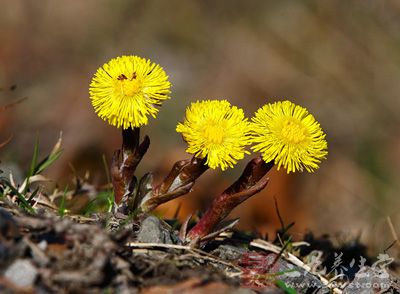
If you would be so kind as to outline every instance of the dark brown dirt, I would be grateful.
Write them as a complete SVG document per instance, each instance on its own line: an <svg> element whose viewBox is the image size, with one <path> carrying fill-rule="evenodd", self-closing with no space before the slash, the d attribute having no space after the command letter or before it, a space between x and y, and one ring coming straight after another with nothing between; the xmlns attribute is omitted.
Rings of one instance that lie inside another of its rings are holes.
<svg viewBox="0 0 400 294"><path fill-rule="evenodd" d="M41 208L37 216L30 216L14 207L0 208L0 293L7 293L170 293L295 293L281 285L277 287L275 283L280 280L287 284L293 282L305 282L312 286L304 286L296 288L297 293L326 293L330 291L318 277L272 253L249 250L250 237L237 233L223 241L213 241L201 250L183 246L169 225L153 216L137 221L119 220L112 217L106 219L104 215L91 218L67 217L61 218ZM305 256L307 250L318 249L325 252L328 257L338 250L331 243L308 236L311 247L302 251ZM385 282L396 294L397 280L390 276ZM293 272L300 273L297 277L284 274ZM357 293L348 290L344 293ZM326 263L332 262L327 258Z"/></svg>

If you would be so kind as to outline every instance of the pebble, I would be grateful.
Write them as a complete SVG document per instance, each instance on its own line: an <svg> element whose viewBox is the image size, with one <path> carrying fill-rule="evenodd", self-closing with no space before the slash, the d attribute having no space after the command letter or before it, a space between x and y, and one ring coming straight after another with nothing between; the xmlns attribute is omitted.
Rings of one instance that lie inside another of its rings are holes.
<svg viewBox="0 0 400 294"><path fill-rule="evenodd" d="M27 288L32 287L38 275L38 272L36 268L29 260L21 259L17 259L8 267L4 274L5 279L6 278L16 286L22 288Z"/></svg>
<svg viewBox="0 0 400 294"><path fill-rule="evenodd" d="M171 233L170 233L166 223L154 216L148 216L142 221L140 230L137 236L137 241L143 243L154 243L169 244L173 244L171 236Z"/></svg>

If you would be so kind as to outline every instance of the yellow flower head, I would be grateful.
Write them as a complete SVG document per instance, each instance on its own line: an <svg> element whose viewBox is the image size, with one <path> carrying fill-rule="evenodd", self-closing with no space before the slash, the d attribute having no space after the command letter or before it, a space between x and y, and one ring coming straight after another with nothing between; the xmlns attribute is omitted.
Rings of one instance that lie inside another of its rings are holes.
<svg viewBox="0 0 400 294"><path fill-rule="evenodd" d="M224 171L228 166L232 167L236 164L238 160L243 159L245 153L249 153L244 149L248 142L248 129L249 123L242 109L230 105L229 101L223 100L207 100L194 102L187 108L184 122L177 125L176 131L182 134L183 138L188 144L187 152L195 155L196 157L203 158L207 157L206 164L213 169L220 167Z"/></svg>
<svg viewBox="0 0 400 294"><path fill-rule="evenodd" d="M265 162L274 161L279 171L282 165L289 173L298 170L302 172L305 168L308 172L312 172L319 167L319 163L327 156L327 141L319 123L315 119L306 109L289 101L284 101L265 105L257 111L251 122L252 135L251 142L256 144L251 148L255 151L260 151Z"/></svg>
<svg viewBox="0 0 400 294"><path fill-rule="evenodd" d="M139 127L148 123L148 115L155 117L158 111L156 107L161 105L162 101L168 99L171 85L165 72L162 67L143 58L136 56L123 56L112 59L97 70L91 82L89 91L92 104L97 114L103 119L109 122L111 125L125 129L130 128Z"/></svg>

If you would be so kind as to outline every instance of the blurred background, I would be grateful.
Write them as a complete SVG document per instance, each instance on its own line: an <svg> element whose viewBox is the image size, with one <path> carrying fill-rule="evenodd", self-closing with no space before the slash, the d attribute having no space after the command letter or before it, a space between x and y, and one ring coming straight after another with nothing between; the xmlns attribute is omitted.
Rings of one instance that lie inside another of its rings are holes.
<svg viewBox="0 0 400 294"><path fill-rule="evenodd" d="M120 147L120 131L99 119L93 111L88 95L88 85L96 69L111 58L125 54L133 54L149 58L164 67L173 85L172 99L164 103L157 118L141 131L151 136L152 144L138 171L138 176L153 170L158 182L177 160L191 157L185 153L185 143L175 131L175 126L183 117L184 109L193 101L199 99L229 99L232 103L244 108L249 117L265 103L287 98L307 108L317 119L326 133L329 146L329 157L314 174L305 173L287 176L284 171L272 172L270 186L234 211L232 217L241 217L241 228L271 233L280 226L273 200L276 196L284 223L296 222L291 232L298 239L309 229L317 235L327 233L342 241L358 237L376 251L382 251L394 241L386 219L390 217L396 229L400 231L400 175L400 114L400 2L368 0L348 1L279 1L253 0L187 1L171 0L125 1L119 0L43 1L0 0L0 107L27 96L25 101L0 113L0 143L13 134L12 142L0 149L1 169L7 172L11 170L17 179L22 177L29 165L36 135L40 138L41 154L49 152L62 130L64 154L46 174L62 186L70 183L75 173L82 177L88 170L92 184L101 185L107 182L101 158L103 154L110 160L111 153ZM200 209L240 175L248 157L228 172L208 171L196 184L194 193L161 208L160 212L171 217L181 204L179 215L182 219L193 210Z"/></svg>

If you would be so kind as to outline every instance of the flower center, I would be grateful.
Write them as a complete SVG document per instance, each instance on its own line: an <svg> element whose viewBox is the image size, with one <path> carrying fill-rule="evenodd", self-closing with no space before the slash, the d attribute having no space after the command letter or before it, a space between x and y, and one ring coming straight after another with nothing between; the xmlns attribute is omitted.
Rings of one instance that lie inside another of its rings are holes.
<svg viewBox="0 0 400 294"><path fill-rule="evenodd" d="M204 136L207 141L212 144L221 144L223 141L224 128L220 125L212 124L208 124L204 129Z"/></svg>
<svg viewBox="0 0 400 294"><path fill-rule="evenodd" d="M129 79L123 74L122 74L117 78L120 89L121 92L123 96L133 96L138 93L142 90L142 82L138 79L137 78L135 72L132 77Z"/></svg>
<svg viewBox="0 0 400 294"><path fill-rule="evenodd" d="M285 120L287 121L284 121L283 126L281 132L282 137L288 141L290 143L298 144L299 143L303 141L306 137L306 129L300 123L289 120Z"/></svg>

